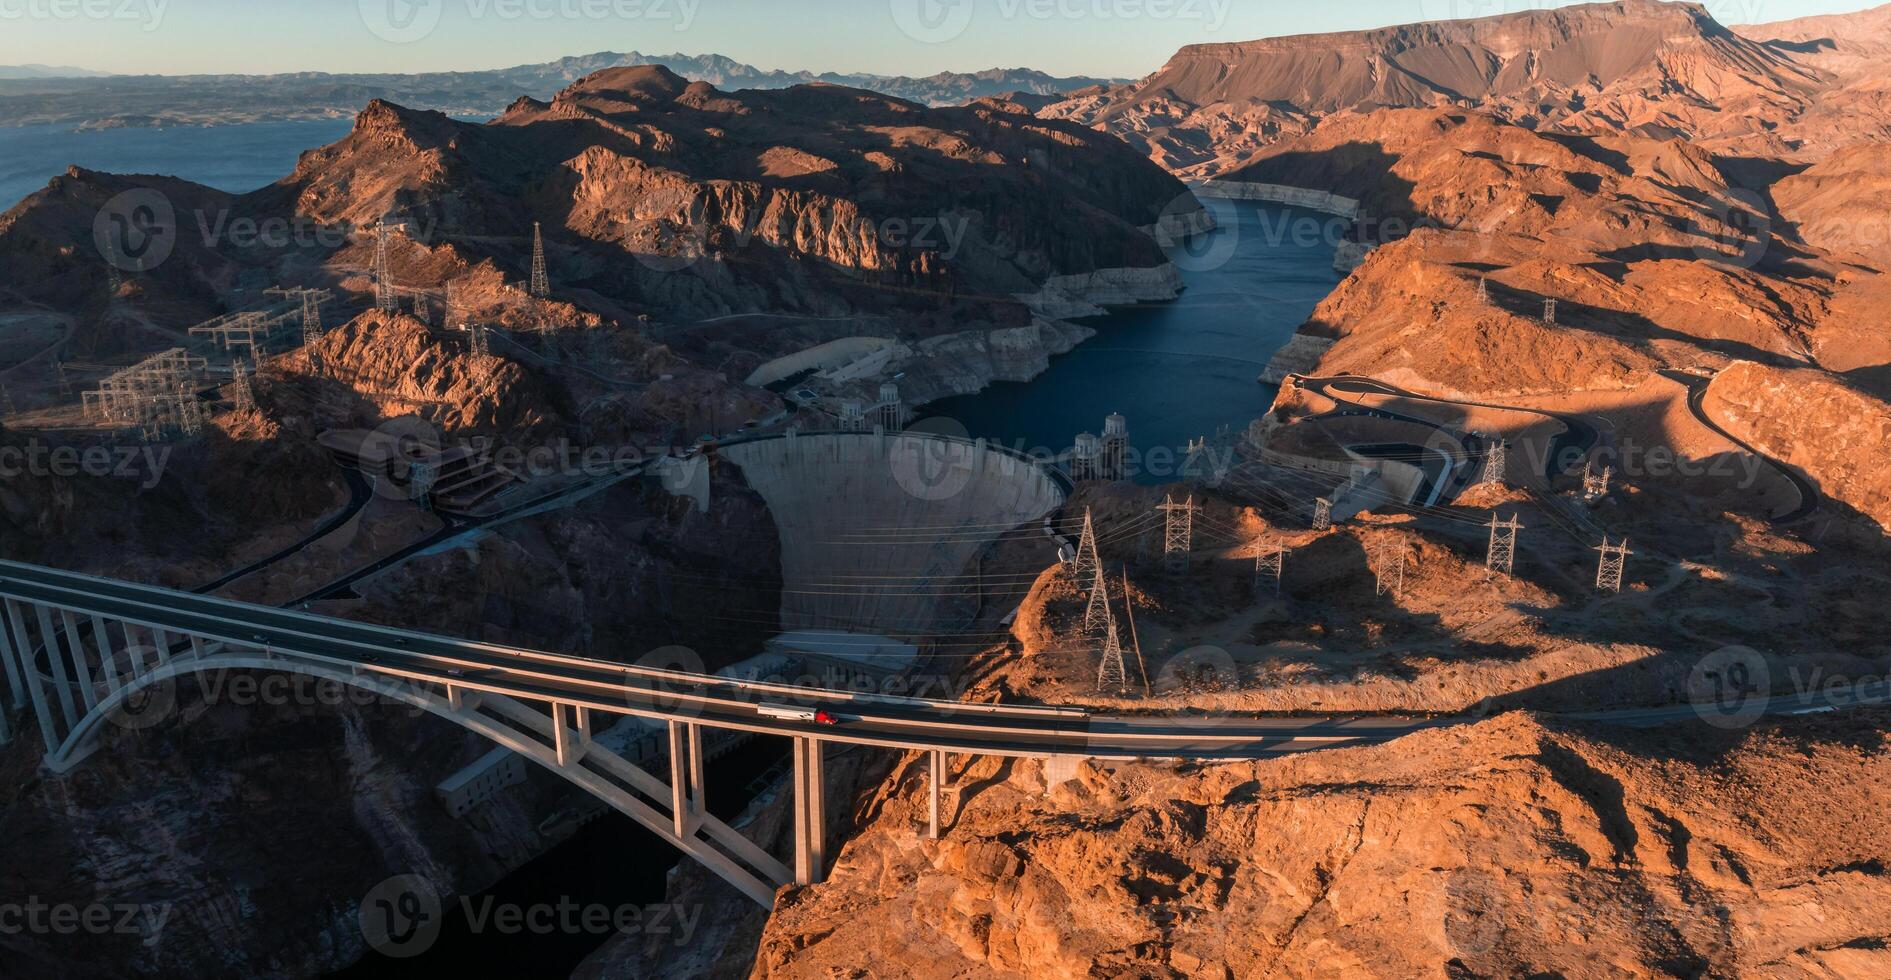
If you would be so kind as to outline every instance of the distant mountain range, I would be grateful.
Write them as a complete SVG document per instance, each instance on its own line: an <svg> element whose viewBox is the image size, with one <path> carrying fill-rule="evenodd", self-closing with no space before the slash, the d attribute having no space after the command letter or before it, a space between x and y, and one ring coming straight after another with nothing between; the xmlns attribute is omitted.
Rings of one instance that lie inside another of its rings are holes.
<svg viewBox="0 0 1891 980"><path fill-rule="evenodd" d="M93 78L108 77L111 73L94 71L70 66L54 66L39 64L25 64L23 65L0 65L0 80L72 78Z"/></svg>
<svg viewBox="0 0 1891 980"><path fill-rule="evenodd" d="M926 77L765 70L719 55L653 55L603 52L546 63L485 71L411 74L327 74L151 76L73 76L80 69L47 69L39 65L0 70L0 126L50 123L95 128L135 126L206 125L273 120L352 117L376 97L411 108L434 109L461 116L496 116L522 95L545 100L582 77L610 68L662 65L693 81L706 81L722 89L779 89L801 84L822 83L856 87L932 106L960 104L978 98L1018 93L1030 96L1056 96L1120 80L1080 77L1063 78L1028 69L994 69L973 73L944 72Z"/></svg>

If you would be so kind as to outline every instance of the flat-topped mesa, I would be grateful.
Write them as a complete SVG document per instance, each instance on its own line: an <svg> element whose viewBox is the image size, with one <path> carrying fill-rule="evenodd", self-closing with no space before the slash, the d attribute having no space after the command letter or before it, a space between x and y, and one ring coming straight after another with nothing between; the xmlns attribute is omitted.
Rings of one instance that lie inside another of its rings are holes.
<svg viewBox="0 0 1891 980"><path fill-rule="evenodd" d="M1285 102L1305 111L1324 112L1383 106L1415 106L1518 97L1540 92L1599 92L1623 82L1664 79L1682 86L1725 80L1707 77L1716 67L1753 85L1784 91L1814 81L1804 70L1763 46L1726 30L1698 5L1644 0L1520 12L1470 20L1421 23L1356 32L1276 38L1184 47L1167 65L1137 87L1137 93L1160 93L1196 105L1227 101Z"/></svg>
<svg viewBox="0 0 1891 980"><path fill-rule="evenodd" d="M1691 139L1746 154L1783 153L1857 140L1886 110L1870 91L1853 93L1852 102L1867 125L1845 135L1825 103L1833 93L1833 77L1803 42L1766 42L1760 28L1727 29L1698 4L1622 0L1504 14L1469 20L1419 23L1361 31L1188 46L1143 81L1098 93L1076 93L1039 111L1044 117L1079 122L1113 133L1171 171L1193 177L1213 177L1239 167L1266 147L1301 137L1325 117L1390 108L1476 108L1531 128L1583 133L1626 132ZM1849 44L1845 64L1870 62L1872 47Z"/></svg>

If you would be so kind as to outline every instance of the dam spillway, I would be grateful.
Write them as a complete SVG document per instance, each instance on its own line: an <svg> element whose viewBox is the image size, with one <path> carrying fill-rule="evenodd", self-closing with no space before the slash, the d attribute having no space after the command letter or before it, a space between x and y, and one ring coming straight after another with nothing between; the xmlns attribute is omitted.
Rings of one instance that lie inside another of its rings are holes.
<svg viewBox="0 0 1891 980"><path fill-rule="evenodd" d="M780 532L783 580L781 618L783 630L837 629L919 639L957 629L955 600L977 600L978 576L968 570L976 556L1004 533L1041 520L1061 506L1068 495L1063 476L1038 460L981 442L922 433L848 433L833 432L766 438L720 447L718 455L740 468L747 482L765 501Z"/></svg>

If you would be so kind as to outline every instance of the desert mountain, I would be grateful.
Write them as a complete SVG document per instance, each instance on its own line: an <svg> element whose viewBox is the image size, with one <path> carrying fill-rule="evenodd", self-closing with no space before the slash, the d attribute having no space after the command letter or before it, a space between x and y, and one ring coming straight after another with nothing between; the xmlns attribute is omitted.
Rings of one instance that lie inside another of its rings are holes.
<svg viewBox="0 0 1891 980"><path fill-rule="evenodd" d="M967 319L1022 325L1030 316L1013 297L1060 275L1165 264L1161 250L1144 230L1187 193L1178 182L1112 138L996 102L937 111L869 92L830 86L726 93L658 67L612 69L586 78L546 102L523 98L491 125L474 125L384 102L371 103L341 142L306 153L294 173L273 187L235 199L179 182L73 173L0 216L0 267L25 292L61 303L103 285L105 270L90 262L92 218L112 195L134 186L154 186L175 201L186 262L171 262L138 279L140 287L213 298L243 275L368 289L376 222L392 222L391 263L397 281L431 288L487 268L472 302L500 301L499 278L525 278L534 223L542 224L559 297L605 319L688 320L762 310L838 315L906 310L905 328L921 334ZM203 237L219 216L284 221L324 230L328 246L265 247Z"/></svg>
<svg viewBox="0 0 1891 980"><path fill-rule="evenodd" d="M0 126L51 123L92 127L195 125L289 119L346 118L372 99L383 99L414 108L439 110L455 116L494 117L521 94L545 100L584 76L615 68L661 65L693 81L704 81L724 89L781 89L814 82L855 87L937 107L1016 92L1053 97L1113 81L1087 77L1056 77L1025 68L939 73L924 77L761 69L721 55L631 53L601 52L544 63L481 71L404 74L337 74L309 72L274 75L94 76L58 71L50 73L0 68Z"/></svg>
<svg viewBox="0 0 1891 980"><path fill-rule="evenodd" d="M1858 13L1818 16L1760 25L1742 25L1735 28L1739 33L1804 64L1808 64L1849 80L1891 66L1891 3Z"/></svg>
<svg viewBox="0 0 1891 980"><path fill-rule="evenodd" d="M1444 106L1475 107L1530 128L1674 136L1775 153L1834 142L1839 136L1819 110L1819 94L1838 84L1829 67L1801 59L1808 46L1765 42L1720 26L1701 5L1654 0L1621 1L1364 31L1185 47L1158 72L1136 84L1079 95L1042 110L1045 116L1080 121L1118 134L1172 170L1202 177L1224 173L1269 144L1303 135L1322 117L1386 108ZM1868 23L1861 23L1847 36L1872 37Z"/></svg>
<svg viewBox="0 0 1891 980"><path fill-rule="evenodd" d="M901 307L938 309L941 294L1000 304L1056 275L1163 264L1165 257L1142 228L1154 225L1184 188L1112 139L996 104L935 111L865 91L828 86L726 93L658 67L611 69L580 81L547 102L523 98L490 125L475 126L377 101L362 114L352 135L306 155L292 176L262 196L324 224L370 225L382 215L397 215L425 248L429 231L449 248L523 270L530 225L544 223L556 279L601 297L600 310L683 319L765 309L837 314Z"/></svg>

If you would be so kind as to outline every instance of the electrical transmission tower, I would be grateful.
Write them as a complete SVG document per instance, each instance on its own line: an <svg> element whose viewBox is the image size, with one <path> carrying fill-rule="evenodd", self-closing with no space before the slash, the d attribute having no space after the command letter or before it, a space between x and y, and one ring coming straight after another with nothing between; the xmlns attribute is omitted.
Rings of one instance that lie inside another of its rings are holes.
<svg viewBox="0 0 1891 980"><path fill-rule="evenodd" d="M323 336L324 332L321 318L319 297L313 292L304 292L301 299L301 323L303 335L303 342L305 346L313 344Z"/></svg>
<svg viewBox="0 0 1891 980"><path fill-rule="evenodd" d="M469 341L471 353L477 356L486 356L489 352L489 340L486 327L482 324L473 324L468 328L470 333Z"/></svg>
<svg viewBox="0 0 1891 980"><path fill-rule="evenodd" d="M1275 593L1279 595L1284 571L1284 563L1285 549L1277 547L1269 549L1264 546L1257 545L1256 561L1254 575L1254 581L1257 588L1266 578L1272 577Z"/></svg>
<svg viewBox="0 0 1891 980"><path fill-rule="evenodd" d="M413 314L415 318L428 326L432 326L432 317L431 306L426 294L418 294L414 296L413 307Z"/></svg>
<svg viewBox="0 0 1891 980"><path fill-rule="evenodd" d="M534 224L532 261L529 288L529 294L534 298L545 298L549 293L549 282L540 225L536 221Z"/></svg>
<svg viewBox="0 0 1891 980"><path fill-rule="evenodd" d="M1376 594L1383 595L1389 590L1397 597L1402 598L1407 560L1406 550L1402 541L1396 541L1389 536L1381 539L1375 547L1375 559L1373 563ZM1393 565L1396 557L1396 567L1388 567Z"/></svg>
<svg viewBox="0 0 1891 980"><path fill-rule="evenodd" d="M1192 496L1184 503L1178 504L1170 497L1165 496L1165 504L1158 507L1166 516L1164 555L1165 569L1171 573L1185 572L1189 568L1192 543L1193 516L1199 508L1193 504Z"/></svg>
<svg viewBox="0 0 1891 980"><path fill-rule="evenodd" d="M1487 484L1506 485L1505 476L1507 469L1507 443L1499 439L1489 448L1482 483Z"/></svg>
<svg viewBox="0 0 1891 980"><path fill-rule="evenodd" d="M1332 514L1332 502L1325 498L1317 498L1315 502L1315 515L1313 523L1313 531L1325 531L1333 527Z"/></svg>
<svg viewBox="0 0 1891 980"><path fill-rule="evenodd" d="M1599 500L1608 494L1613 472L1611 466L1605 466L1599 474L1594 471L1593 462L1585 463L1585 469L1583 487L1583 495L1586 500L1592 503Z"/></svg>
<svg viewBox="0 0 1891 980"><path fill-rule="evenodd" d="M1507 521L1499 521L1494 511L1490 525L1491 531L1487 556L1487 570L1508 575L1513 574L1516 542L1518 533L1523 527L1514 515Z"/></svg>
<svg viewBox="0 0 1891 980"><path fill-rule="evenodd" d="M1100 565L1091 511L1086 508L1080 539L1074 559L1073 570L1073 580L1079 582L1096 575L1099 571Z"/></svg>
<svg viewBox="0 0 1891 980"><path fill-rule="evenodd" d="M1556 325L1557 321L1558 304L1556 299L1550 298L1545 298L1544 305L1543 322L1547 325Z"/></svg>
<svg viewBox="0 0 1891 980"><path fill-rule="evenodd" d="M1092 639L1102 636L1111 618L1106 579L1100 565L1094 569L1084 624L1084 637Z"/></svg>
<svg viewBox="0 0 1891 980"><path fill-rule="evenodd" d="M398 301L390 270L385 222L381 220L376 227L376 247L373 273L375 281L377 308L383 312L392 313L397 311Z"/></svg>
<svg viewBox="0 0 1891 980"><path fill-rule="evenodd" d="M239 360L233 364L233 387L232 398L235 412L248 412L255 408L254 393L249 374L243 362Z"/></svg>
<svg viewBox="0 0 1891 980"><path fill-rule="evenodd" d="M177 404L177 421L182 434L187 438L194 438L200 435L203 429L203 417L202 406L195 394L185 385L179 384L174 394Z"/></svg>
<svg viewBox="0 0 1891 980"><path fill-rule="evenodd" d="M1620 545L1611 545L1605 535L1604 544L1597 549L1601 554L1596 585L1598 590L1614 593L1621 592L1626 561L1633 553L1629 548L1629 543L1626 537Z"/></svg>
<svg viewBox="0 0 1891 980"><path fill-rule="evenodd" d="M63 360L56 360L55 365L58 381L63 395L70 397L73 390L69 374L65 364Z"/></svg>
<svg viewBox="0 0 1891 980"><path fill-rule="evenodd" d="M1487 304L1490 299L1488 276L1479 278L1477 290L1477 296L1479 301Z"/></svg>
<svg viewBox="0 0 1891 980"><path fill-rule="evenodd" d="M1100 691L1115 689L1121 691L1127 684L1127 677L1119 635L1113 615L1106 607L1106 637L1098 672L1098 687Z"/></svg>

